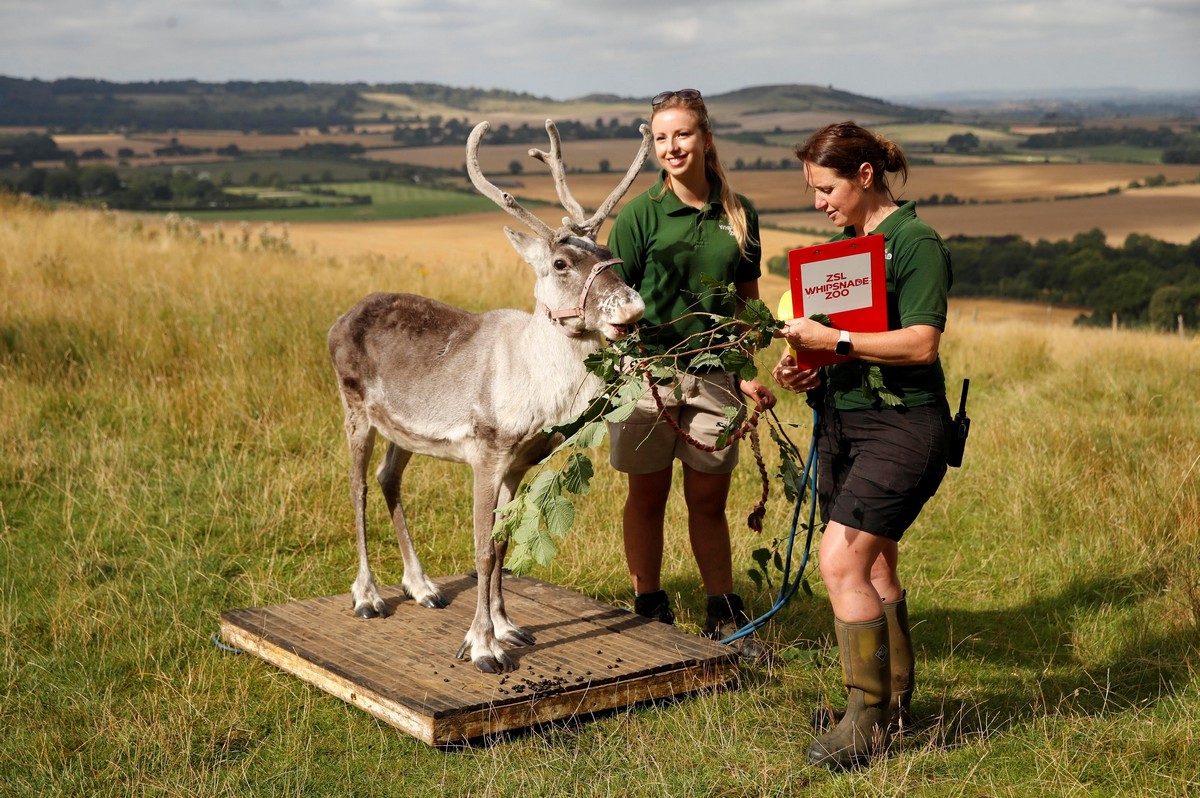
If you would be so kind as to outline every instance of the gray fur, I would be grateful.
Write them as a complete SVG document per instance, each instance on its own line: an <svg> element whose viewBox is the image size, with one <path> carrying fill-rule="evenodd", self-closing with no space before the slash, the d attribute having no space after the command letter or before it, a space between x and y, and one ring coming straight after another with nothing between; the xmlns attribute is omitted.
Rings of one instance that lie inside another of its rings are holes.
<svg viewBox="0 0 1200 798"><path fill-rule="evenodd" d="M474 474L474 530L475 564L479 582L475 616L457 657L470 658L479 670L491 673L511 671L516 663L500 644L531 645L534 637L510 621L503 602L501 569L507 543L492 540L495 510L512 499L525 473L551 450L554 442L541 431L581 413L599 383L583 366L584 357L604 346L605 338L618 338L644 313L643 299L609 269L595 275L580 315L552 322L545 310L576 306L593 265L612 256L593 239L602 219L577 219L556 230L537 228L538 236L504 229L512 245L534 271L535 313L504 309L475 314L418 295L379 293L367 296L336 321L328 333L328 347L339 384L350 457L350 490L354 513L359 566L351 591L356 615L371 619L387 612L367 559L366 475L377 431L389 444L375 475L387 503L404 562L403 590L418 603L433 609L447 606L446 596L426 575L414 548L401 498L402 476L414 453L469 464ZM524 222L531 214L495 197L480 174L475 185ZM650 141L646 132L635 166L640 168ZM477 152L468 143L468 163L477 163ZM476 149L484 124L472 136Z"/></svg>

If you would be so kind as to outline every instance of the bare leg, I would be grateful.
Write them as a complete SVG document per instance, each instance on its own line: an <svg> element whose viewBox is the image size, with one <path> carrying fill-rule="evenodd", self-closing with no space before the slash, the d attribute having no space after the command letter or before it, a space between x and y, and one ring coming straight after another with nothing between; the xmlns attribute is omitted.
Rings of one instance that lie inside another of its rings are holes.
<svg viewBox="0 0 1200 798"><path fill-rule="evenodd" d="M898 557L898 543L883 538L880 553L872 566L871 575L872 584L884 603L896 602L904 597L904 592L897 573Z"/></svg>
<svg viewBox="0 0 1200 798"><path fill-rule="evenodd" d="M885 548L895 553L895 544L887 539L831 521L826 527L820 547L820 567L822 578L828 590L834 616L845 623L857 623L871 621L883 616L882 599L872 580L875 563L882 557L885 563L884 569L889 570ZM894 579L894 567L890 567L892 578L882 578L881 583L887 588Z"/></svg>
<svg viewBox="0 0 1200 798"><path fill-rule="evenodd" d="M624 545L629 569L635 591L642 593L652 592L661 589L660 581L663 551L665 509L671 486L672 468L668 468L649 474L628 474L629 491L624 508L623 523Z"/></svg>
<svg viewBox="0 0 1200 798"><path fill-rule="evenodd" d="M705 592L710 595L726 594L733 591L730 532L725 512L731 481L731 474L711 474L695 470L684 464L684 493L688 514L688 524L691 547L698 566Z"/></svg>

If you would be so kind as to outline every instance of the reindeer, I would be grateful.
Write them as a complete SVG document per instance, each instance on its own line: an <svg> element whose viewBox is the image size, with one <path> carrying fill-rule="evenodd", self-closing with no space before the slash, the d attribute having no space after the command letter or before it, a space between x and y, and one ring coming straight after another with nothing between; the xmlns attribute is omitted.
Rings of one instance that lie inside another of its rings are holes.
<svg viewBox="0 0 1200 798"><path fill-rule="evenodd" d="M525 473L559 442L543 431L582 412L600 382L583 367L584 358L611 340L623 338L644 313L644 300L609 268L618 261L596 239L600 226L638 174L649 150L650 131L642 124L642 145L624 178L590 218L567 187L558 131L551 120L546 122L552 152L531 149L528 153L550 167L559 199L570 216L555 230L485 178L478 163L478 147L490 124L481 121L467 141L467 169L474 186L531 229L534 235L503 228L508 240L534 271L535 313L503 308L475 314L415 294L375 293L362 300L336 321L328 333L328 346L339 385L350 456L350 492L355 514L358 572L351 591L355 616L368 619L387 614L368 561L366 518L366 475L377 431L389 442L376 472L403 557L405 594L427 608L444 608L446 596L424 572L412 542L401 499L402 475L414 453L467 464L473 469L475 563L478 582L476 613L457 655L487 674L511 671L517 665L500 644L531 645L535 638L508 619L502 593L502 568L507 542L494 540L495 510L512 499Z"/></svg>

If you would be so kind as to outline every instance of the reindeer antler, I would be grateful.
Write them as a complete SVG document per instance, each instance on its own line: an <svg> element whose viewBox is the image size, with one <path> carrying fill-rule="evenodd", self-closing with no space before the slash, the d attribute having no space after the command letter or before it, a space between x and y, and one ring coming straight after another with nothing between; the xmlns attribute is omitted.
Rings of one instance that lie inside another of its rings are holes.
<svg viewBox="0 0 1200 798"><path fill-rule="evenodd" d="M570 216L563 219L563 228L594 241L604 220L627 191L648 157L652 137L649 125L641 124L642 142L632 164L622 180L590 218L585 218L585 212L567 186L566 173L561 151L561 140L553 120L547 119L545 125L550 141L550 154L532 147L528 153L549 167L561 203ZM478 163L478 148L483 137L490 128L489 122L483 121L474 128L467 141L467 169L472 182L479 191L540 235L550 238L557 232L527 209L520 205L512 195L500 189L484 177Z"/></svg>
<svg viewBox="0 0 1200 798"><path fill-rule="evenodd" d="M475 127L468 138L467 147L467 170L472 182L478 190L542 237L549 238L553 237L556 231L531 212L519 204L512 195L500 189L484 177L478 162L478 150L482 138L490 128L490 124L484 120Z"/></svg>
<svg viewBox="0 0 1200 798"><path fill-rule="evenodd" d="M634 160L623 179L600 206L591 218L578 224L575 229L594 241L602 224L615 205L625 194L640 171L648 156L652 137L650 127L643 123L639 129L642 135L642 142Z"/></svg>
<svg viewBox="0 0 1200 798"><path fill-rule="evenodd" d="M560 136L553 120L547 119L544 125L550 140L551 149L549 154L539 149L531 148L527 153L548 166L553 177L556 190L561 203L570 216L564 220L564 227L579 225L585 221L585 211L568 188L566 180L565 167L562 156Z"/></svg>

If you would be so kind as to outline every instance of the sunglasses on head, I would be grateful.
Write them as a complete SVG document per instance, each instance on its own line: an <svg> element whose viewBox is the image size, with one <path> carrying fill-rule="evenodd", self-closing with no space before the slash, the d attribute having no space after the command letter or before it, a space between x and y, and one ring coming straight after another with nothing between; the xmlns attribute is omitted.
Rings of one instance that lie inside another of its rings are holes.
<svg viewBox="0 0 1200 798"><path fill-rule="evenodd" d="M677 97L681 100L686 101L701 100L701 92L695 89L689 89L674 91L664 91L654 96L651 101L652 109L658 107L673 97Z"/></svg>

